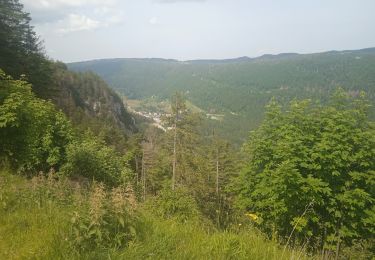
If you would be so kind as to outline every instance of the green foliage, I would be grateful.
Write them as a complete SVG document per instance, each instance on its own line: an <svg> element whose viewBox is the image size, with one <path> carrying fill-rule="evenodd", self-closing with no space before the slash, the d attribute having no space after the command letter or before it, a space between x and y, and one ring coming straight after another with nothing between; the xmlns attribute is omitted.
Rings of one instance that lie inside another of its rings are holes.
<svg viewBox="0 0 375 260"><path fill-rule="evenodd" d="M35 33L32 26L30 24L31 19L29 14L23 11L23 5L17 0L2 0L0 3L0 67L8 74L15 78L18 78L22 75L26 75L28 79L33 85L33 91L40 97L51 97L51 65L44 55L41 42Z"/></svg>
<svg viewBox="0 0 375 260"><path fill-rule="evenodd" d="M102 258L111 251L124 248L129 240L134 238L136 234L134 223L136 223L135 202L131 189L119 187L104 191L103 185L95 183L88 188L81 188L78 182L73 184L65 178L57 178L52 172L46 176L39 175L27 180L1 170L0 175L0 259L14 258L61 259Z"/></svg>
<svg viewBox="0 0 375 260"><path fill-rule="evenodd" d="M35 177L30 180L0 170L0 259L7 259L145 259L149 258L158 259L250 259L280 259L281 249L276 243L269 241L258 231L251 229L234 230L225 232L213 230L202 223L182 223L172 218L165 220L145 210L134 210L134 199L131 191L118 188L111 190L104 190L100 184L95 184L87 190L74 183L65 179L56 179L54 175L50 173L46 178L42 175ZM307 259L304 252L296 247L295 251L287 251L282 258L287 259L298 255L300 259Z"/></svg>
<svg viewBox="0 0 375 260"><path fill-rule="evenodd" d="M367 239L374 236L373 207L375 196L375 166L374 162L375 152L374 125L367 118L368 104L362 94L355 100L342 91L338 90L327 106L314 105L308 100L299 102L294 101L283 111L281 106L274 100L267 107L266 119L259 129L251 133L245 148L248 155L248 163L243 169L237 183L238 202L241 207L260 216L263 222L260 227L270 234L276 231L283 237L292 236L301 241L306 240L317 248L318 246L334 250L342 244L350 246L355 239Z"/></svg>
<svg viewBox="0 0 375 260"><path fill-rule="evenodd" d="M302 249L297 248L293 251L288 251L282 256L282 249L276 244L268 240L258 231L254 229L245 229L222 231L215 230L201 223L196 224L188 223L182 223L173 219L161 219L145 213L145 217L149 220L150 224L146 226L148 228L143 239L136 240L126 249L115 254L115 256L124 259L225 259L290 259L296 257L299 259L309 259Z"/></svg>
<svg viewBox="0 0 375 260"><path fill-rule="evenodd" d="M344 248L343 247L342 253L342 257L345 259L373 259L374 255L375 248L375 242L373 237L372 239L358 240L353 241L353 242L352 246Z"/></svg>
<svg viewBox="0 0 375 260"><path fill-rule="evenodd" d="M3 259L61 259L61 253L68 251L69 245L67 238L69 234L69 216L72 212L73 192L65 180L56 181L52 173L47 176L41 175L36 176L29 180L16 175L12 175L11 172L0 170L0 258Z"/></svg>
<svg viewBox="0 0 375 260"><path fill-rule="evenodd" d="M86 132L86 134L77 140L68 145L67 149L66 162L61 171L65 174L72 176L82 176L92 180L99 181L111 186L123 184L130 182L133 174L128 164L129 158L118 153L112 148L106 145L104 141L96 137L91 132Z"/></svg>
<svg viewBox="0 0 375 260"><path fill-rule="evenodd" d="M233 221L237 218L236 214L236 210L233 206L233 194L229 193L227 188L231 183L231 179L238 174L240 167L240 157L238 153L228 142L217 137L215 133L213 133L210 142L207 146L206 150L207 158L207 177L206 186L203 199L199 203L203 212L220 228L225 228L232 224Z"/></svg>
<svg viewBox="0 0 375 260"><path fill-rule="evenodd" d="M355 96L362 90L366 91L370 100L375 101L374 85L375 81L375 48L361 50L323 53L300 55L270 55L252 59L242 59L211 61L195 61L181 62L173 60L151 59L118 59L100 60L67 64L70 69L81 71L93 71L97 73L116 90L132 99L144 99L154 96L167 100L173 92L179 91L183 92L188 100L208 113L217 113L224 114L224 121L207 120L207 125L216 127L219 135L238 144L242 144L246 139L249 130L254 129L259 126L264 117L264 107L273 96L277 96L282 103L286 104L295 98L301 99L310 98L326 102L327 98L338 86L342 86L349 94ZM373 108L370 112L375 115Z"/></svg>
<svg viewBox="0 0 375 260"><path fill-rule="evenodd" d="M135 152L135 160L138 160L137 167L139 173L137 173L139 188L139 190L143 189L141 184L144 178L145 194L155 196L166 186L171 186L171 178L172 174L171 159L170 154L171 152L169 144L166 148L165 142L167 142L163 133L162 135L161 130L149 125L144 134L143 141L139 142L140 145ZM143 169L143 176L142 173L142 167Z"/></svg>
<svg viewBox="0 0 375 260"><path fill-rule="evenodd" d="M53 78L54 84L59 90L54 97L54 103L65 112L66 115L70 118L74 125L82 129L89 128L97 134L102 131L122 132L129 133L135 131L135 127L131 117L124 107L122 100L100 77L95 74L90 72L84 73L76 73L68 70L64 64L58 62L53 64ZM117 133L115 137L120 137ZM110 124L110 129L107 128Z"/></svg>
<svg viewBox="0 0 375 260"><path fill-rule="evenodd" d="M156 199L152 200L152 206L159 216L167 219L174 218L180 221L184 222L188 221L193 222L198 219L200 214L197 204L195 200L185 189L179 188L172 190L168 187L160 192Z"/></svg>
<svg viewBox="0 0 375 260"><path fill-rule="evenodd" d="M185 101L181 93L176 93L171 100L171 107L172 115L165 117L165 126L170 128L165 132L150 128L145 132L145 136L142 143L142 153L138 153L142 158L142 166L139 190L142 190L143 199L155 195L165 195L165 189L168 185L183 191L193 199L201 214L211 220L219 227L223 228L228 225L232 219L231 195L227 193L225 187L229 182L230 177L236 173L236 159L237 155L228 143L218 139L217 137L203 138L200 133L201 121L201 115L193 112L187 108ZM180 203L178 198L169 198L166 206L177 207L175 204L169 204L171 200ZM173 169L175 169L175 175L174 177L175 185L170 185L173 181Z"/></svg>
<svg viewBox="0 0 375 260"><path fill-rule="evenodd" d="M114 188L108 193L102 184L94 183L91 188L88 199L88 205L83 209L75 211L71 220L72 226L71 239L74 246L78 250L82 252L93 250L98 248L111 249L115 249L124 248L130 240L134 239L136 235L134 212L135 200L131 190L120 187Z"/></svg>
<svg viewBox="0 0 375 260"><path fill-rule="evenodd" d="M112 60L70 65L75 68L90 67L97 71L120 91L134 98L146 98L156 95L152 100L166 99L173 92L177 92L171 103L171 116L166 120L173 131L151 131L128 138L126 134L135 130L134 119L124 108L122 99L95 74L70 72L64 64L48 62L30 23L30 18L17 0L5 0L0 3L0 65L7 73L22 80L13 80L0 69L0 167L7 165L32 177L29 181L0 171L0 258L93 259L113 258L228 259L278 259L305 258L304 247L323 251L323 258L335 251L348 258L369 258L374 254L375 216L375 138L374 124L368 121L370 108L359 90L368 90L370 100L374 100L374 49L325 54L267 56L256 59L243 59L222 61L184 62L157 60ZM257 126L263 117L263 105L274 95L280 98L281 104L271 100L260 128L253 132L245 148L248 159L235 183L230 181L241 164L231 146L210 133L226 136L238 142L250 128ZM273 241L268 241L254 226L258 226L274 239L277 235L285 242L284 251ZM232 205L233 191L238 194L238 205L247 212L240 219ZM146 203L143 211L137 211L132 184ZM326 106L315 104L308 100L299 102L293 100L288 107L282 105L297 97L308 97L320 99ZM75 132L63 113L56 110L51 102L35 97L52 97L54 102L72 120ZM223 121L202 120L202 112L219 114ZM326 97L339 83L346 89L339 91L328 101ZM287 247L302 243L303 247L290 253ZM60 90L52 95L48 90L53 86ZM186 103L186 96L199 107ZM172 173L172 189L168 189Z"/></svg>
<svg viewBox="0 0 375 260"><path fill-rule="evenodd" d="M47 170L52 167L57 168L61 166L65 159L66 153L66 145L72 140L72 129L70 124L63 113L56 110L52 103L38 98L32 93L30 84L22 80L15 80L5 75L0 69L0 157L8 159L14 168L21 172L34 172L40 170Z"/></svg>

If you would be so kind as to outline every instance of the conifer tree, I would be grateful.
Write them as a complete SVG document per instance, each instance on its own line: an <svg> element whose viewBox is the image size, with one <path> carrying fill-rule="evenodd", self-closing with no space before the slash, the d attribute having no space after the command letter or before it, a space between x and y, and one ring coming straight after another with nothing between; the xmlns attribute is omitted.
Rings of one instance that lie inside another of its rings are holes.
<svg viewBox="0 0 375 260"><path fill-rule="evenodd" d="M13 77L18 78L23 74L32 85L34 92L40 97L46 98L52 96L51 89L51 79L52 70L50 61L46 59L41 41L39 39L30 23L31 19L29 14L23 11L23 5L17 0L2 0L0 3L0 68Z"/></svg>

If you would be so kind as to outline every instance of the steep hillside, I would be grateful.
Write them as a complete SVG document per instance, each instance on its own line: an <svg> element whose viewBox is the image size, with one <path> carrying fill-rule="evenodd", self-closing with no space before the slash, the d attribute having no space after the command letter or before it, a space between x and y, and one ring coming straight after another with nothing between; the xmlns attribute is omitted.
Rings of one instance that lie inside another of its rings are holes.
<svg viewBox="0 0 375 260"><path fill-rule="evenodd" d="M31 15L23 10L23 4L16 0L0 1L0 70L14 79L21 79L30 83L33 91L37 97L46 100L52 99L75 123L92 121L83 127L87 127L96 120L98 126L102 121L102 127L109 123L113 126L117 126L121 132L134 130L133 121L130 116L126 111L119 96L106 85L106 83L97 76L91 73L75 73L67 70L66 66L61 63L51 61L45 54L43 42L35 32L34 27L30 24L31 20Z"/></svg>
<svg viewBox="0 0 375 260"><path fill-rule="evenodd" d="M91 72L79 73L73 72L68 70L65 65L61 63L56 63L54 71L54 84L57 89L56 94L53 98L55 104L63 110L73 121L82 120L82 116L89 119L99 120L105 123L112 124L127 132L135 132L135 126L130 114L126 110L120 97L111 89L107 85L99 76Z"/></svg>
<svg viewBox="0 0 375 260"><path fill-rule="evenodd" d="M375 48L366 49L350 51L335 51L313 54L299 54L291 53L275 55L266 55L256 58L241 57L237 59L183 61L156 59L117 59L97 60L67 64L70 69L78 71L93 71L99 74L111 87L130 98L143 99L154 95L162 98L168 98L177 90L184 91L191 102L209 113L222 113L226 115L224 122L219 126L234 135L236 140L243 140L249 130L257 126L263 118L264 105L268 102L271 97L275 96L284 103L294 98L312 98L324 101L330 92L339 86L349 91L355 96L361 90L366 91L371 100L375 100ZM215 125L219 122L208 122Z"/></svg>

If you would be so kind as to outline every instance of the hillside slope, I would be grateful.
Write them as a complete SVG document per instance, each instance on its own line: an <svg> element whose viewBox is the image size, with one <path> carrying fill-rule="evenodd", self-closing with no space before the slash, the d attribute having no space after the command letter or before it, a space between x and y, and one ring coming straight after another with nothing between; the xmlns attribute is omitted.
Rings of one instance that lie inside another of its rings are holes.
<svg viewBox="0 0 375 260"><path fill-rule="evenodd" d="M330 92L340 86L356 95L361 90L366 91L371 100L375 100L375 48L359 50L349 51L335 51L312 54L299 54L291 53L275 55L266 55L256 58L243 57L236 59L183 61L156 59L112 59L81 62L68 64L69 69L80 71L93 71L99 74L111 87L130 98L143 99L152 96L157 96L161 98L168 98L176 91L182 91L186 93L189 100L199 107L210 113L222 113L226 115L224 122L220 123L220 127L236 136L237 140L245 138L249 130L257 126L263 118L263 107L273 95L285 103L294 98L312 98L324 101Z"/></svg>
<svg viewBox="0 0 375 260"><path fill-rule="evenodd" d="M97 75L90 72L80 73L69 71L64 64L58 63L55 66L53 79L55 87L57 90L55 95L53 98L54 103L60 108L74 121L80 121L85 118L87 120L99 120L104 123L113 124L127 133L134 132L136 128L130 114L125 108L121 98Z"/></svg>

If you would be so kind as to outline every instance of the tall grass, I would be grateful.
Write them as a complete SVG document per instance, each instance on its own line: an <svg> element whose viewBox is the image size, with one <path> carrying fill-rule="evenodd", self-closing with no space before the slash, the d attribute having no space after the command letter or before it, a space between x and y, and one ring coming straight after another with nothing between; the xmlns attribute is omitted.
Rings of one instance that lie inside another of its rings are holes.
<svg viewBox="0 0 375 260"><path fill-rule="evenodd" d="M88 189L77 187L67 180L55 180L53 176L46 177L40 176L30 180L2 171L0 175L0 259L281 259L283 247L272 241L267 240L260 232L252 228L238 227L229 231L219 231L203 222L193 220L181 221L172 218L166 219L157 216L151 211L145 208L134 211L127 211L127 215L132 213L135 220L124 232L132 232L131 239L121 246L113 246L107 241L102 245L96 236L94 246L87 248L80 248L81 243L75 243L76 235L75 230L77 223L72 223L72 217L76 214L89 217L90 205L95 200L104 200L105 195L99 195L91 192L99 188ZM122 204L119 200L122 196L119 190L107 191L108 199L114 205L106 214L115 210L116 218L110 218L106 215L105 220L115 221L121 213L119 209ZM308 259L304 253L297 250L286 250L282 259ZM99 228L106 228L112 232L114 238L118 235L119 225L100 224L100 220L96 219Z"/></svg>
<svg viewBox="0 0 375 260"><path fill-rule="evenodd" d="M116 254L116 259L294 259L299 255L299 259L308 259L305 255L301 254L297 251L289 251L281 258L283 248L276 243L268 240L258 231L254 229L247 229L235 231L222 231L207 229L198 223L182 223L173 219L165 220L156 218L145 213L145 216L149 222L146 226L147 228L147 235L143 239L135 240L122 252Z"/></svg>
<svg viewBox="0 0 375 260"><path fill-rule="evenodd" d="M46 194L42 195L40 190L34 189L32 183L23 179L23 178L11 175L6 172L0 172L0 259L18 259L49 258L46 256L51 256L51 251L59 250L56 246L56 240L60 241L58 245L62 248L68 246L67 235L68 225L69 221L68 217L73 208L58 203Z"/></svg>

